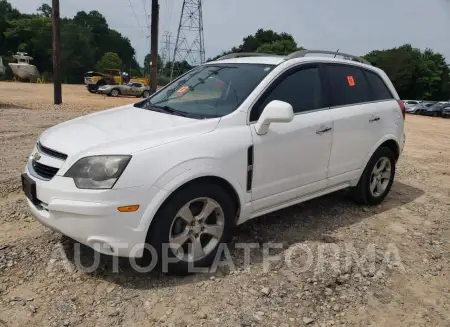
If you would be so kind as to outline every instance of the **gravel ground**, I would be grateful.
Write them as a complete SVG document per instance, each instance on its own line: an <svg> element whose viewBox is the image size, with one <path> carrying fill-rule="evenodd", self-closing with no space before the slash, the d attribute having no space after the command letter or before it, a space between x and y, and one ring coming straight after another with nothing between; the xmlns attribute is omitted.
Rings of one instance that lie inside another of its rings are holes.
<svg viewBox="0 0 450 327"><path fill-rule="evenodd" d="M38 134L54 124L91 111L137 101L131 98L113 99L87 93L83 86L64 86L64 105L56 109L50 105L52 90L50 85L0 83L0 248L0 326L278 326L450 326L450 166L449 119L407 116L407 144L398 165L397 177L391 192L383 204L375 207L358 206L347 200L343 191L267 215L238 227L232 244L229 265L221 267L213 274L199 274L181 278L155 273L140 273L135 271L127 260L120 260L117 271L111 258L101 256L99 268L89 272L82 269L75 257L79 245L47 229L30 216L20 189L19 176ZM234 245L246 242L259 244L260 248L251 250L250 264L245 263L244 251ZM280 260L267 261L262 248L265 243L279 243L282 248L269 250L271 256L280 256ZM86 268L94 259L94 252L81 246L81 262Z"/></svg>

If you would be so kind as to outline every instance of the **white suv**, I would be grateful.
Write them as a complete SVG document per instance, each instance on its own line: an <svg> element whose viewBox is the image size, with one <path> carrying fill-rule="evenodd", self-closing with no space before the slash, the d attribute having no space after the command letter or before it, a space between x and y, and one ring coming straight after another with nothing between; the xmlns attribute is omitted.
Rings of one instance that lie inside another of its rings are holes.
<svg viewBox="0 0 450 327"><path fill-rule="evenodd" d="M43 132L33 150L22 178L23 188L33 214L48 227L107 254L132 257L143 257L145 244L151 245L157 255L162 256L165 243L171 258L178 257L177 262L170 262L169 269L176 272L185 272L188 266L209 266L215 257L219 244L230 240L234 226L261 215L348 187L356 199L365 204L378 204L387 196L393 182L396 163L403 148L405 107L386 74L360 58L340 53L331 53L344 59L323 56L324 51L300 51L285 57L260 54L231 54L193 69L143 101L77 118L55 126Z"/></svg>

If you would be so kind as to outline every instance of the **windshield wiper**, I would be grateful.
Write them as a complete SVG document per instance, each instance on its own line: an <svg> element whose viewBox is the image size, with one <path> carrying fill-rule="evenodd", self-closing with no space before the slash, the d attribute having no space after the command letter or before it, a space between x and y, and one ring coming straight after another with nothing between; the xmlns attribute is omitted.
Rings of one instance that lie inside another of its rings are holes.
<svg viewBox="0 0 450 327"><path fill-rule="evenodd" d="M180 116L187 117L189 116L189 114L182 111L180 111L166 105L167 106L160 106L152 104L149 105L150 109L157 109L158 111Z"/></svg>

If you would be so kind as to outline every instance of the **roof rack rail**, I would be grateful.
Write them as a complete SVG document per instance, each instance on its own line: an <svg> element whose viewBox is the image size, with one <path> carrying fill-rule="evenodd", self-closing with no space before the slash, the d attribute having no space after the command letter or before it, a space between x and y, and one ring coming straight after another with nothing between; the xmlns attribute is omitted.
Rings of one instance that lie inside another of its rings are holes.
<svg viewBox="0 0 450 327"><path fill-rule="evenodd" d="M221 60L230 59L242 57L268 57L266 56L275 57L279 57L278 55L272 54L254 52L240 52L236 53L231 53L223 56L215 60Z"/></svg>
<svg viewBox="0 0 450 327"><path fill-rule="evenodd" d="M308 54L312 53L321 54L326 54L338 56L342 56L344 59L358 61L358 62L366 64L371 65L368 61L360 57L344 53L332 51L320 50L299 50L301 51L294 52L288 55L285 59L287 60L304 57Z"/></svg>

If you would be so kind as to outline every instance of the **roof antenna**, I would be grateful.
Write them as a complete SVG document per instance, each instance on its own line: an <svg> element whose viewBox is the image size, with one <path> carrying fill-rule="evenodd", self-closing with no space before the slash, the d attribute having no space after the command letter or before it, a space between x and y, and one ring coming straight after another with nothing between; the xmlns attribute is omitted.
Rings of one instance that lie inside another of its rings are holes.
<svg viewBox="0 0 450 327"><path fill-rule="evenodd" d="M336 56L340 49L338 48L335 54L334 58L336 58Z"/></svg>

